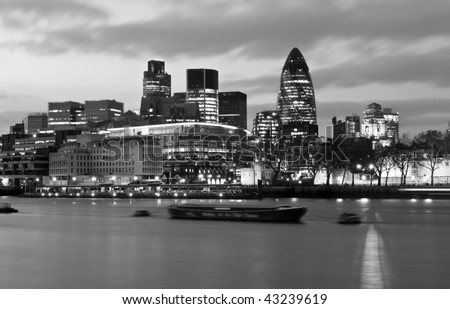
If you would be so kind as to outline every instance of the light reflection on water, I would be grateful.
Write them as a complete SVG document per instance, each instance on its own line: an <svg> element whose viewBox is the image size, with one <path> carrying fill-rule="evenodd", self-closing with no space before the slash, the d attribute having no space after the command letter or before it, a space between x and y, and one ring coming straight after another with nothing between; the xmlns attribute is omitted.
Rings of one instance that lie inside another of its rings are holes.
<svg viewBox="0 0 450 309"><path fill-rule="evenodd" d="M387 263L385 259L385 250L384 243L382 238L377 232L373 225L370 225L369 229L366 236L364 247L362 266L361 275L361 288L373 288L378 289L383 288L387 288L385 282L384 277L389 275L387 272L389 271L386 265Z"/></svg>
<svg viewBox="0 0 450 309"><path fill-rule="evenodd" d="M0 215L0 288L268 288L450 288L450 277L448 236L450 232L450 208L447 201L402 200L310 199L219 200L205 200L75 199L34 199L0 198L0 201L9 202L21 212L13 215ZM308 206L308 212L300 224L275 224L209 221L169 220L165 207L174 203L192 203L199 202L226 205L254 205L299 204ZM363 225L343 226L335 222L341 212L352 212L362 215ZM138 209L146 209L154 214L148 218L132 218L132 213Z"/></svg>

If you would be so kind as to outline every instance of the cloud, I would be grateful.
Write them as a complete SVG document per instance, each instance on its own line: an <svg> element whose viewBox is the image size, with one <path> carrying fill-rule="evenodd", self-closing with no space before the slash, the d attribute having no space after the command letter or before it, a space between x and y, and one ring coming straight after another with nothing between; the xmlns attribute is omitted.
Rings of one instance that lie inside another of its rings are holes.
<svg viewBox="0 0 450 309"><path fill-rule="evenodd" d="M323 88L328 86L353 87L374 83L388 84L413 82L418 83L429 83L436 87L448 87L450 84L450 47L448 48L442 48L430 53L424 54L390 53L377 56L362 58L357 61L350 60L331 67L323 68L315 71L313 76L316 87Z"/></svg>
<svg viewBox="0 0 450 309"><path fill-rule="evenodd" d="M21 29L27 31L39 29L42 30L54 29L56 27L72 27L75 25L79 26L80 20L81 22L104 20L107 16L106 12L98 8L75 1L67 0L41 0L37 1L33 0L0 0L0 20L5 27L15 29Z"/></svg>
<svg viewBox="0 0 450 309"><path fill-rule="evenodd" d="M448 16L450 6L446 0L435 0L432 5L419 0L387 1L364 1L351 3L343 7L341 1L330 1L325 5L320 1L279 1L265 0L248 2L240 0L220 1L190 0L188 1L150 1L146 9L159 10L161 14L146 20L131 21L118 24L105 20L102 24L83 27L68 27L62 30L56 29L41 33L44 39L38 40L30 39L22 41L18 44L27 48L38 43L48 54L73 51L93 53L114 53L129 57L151 53L173 57L187 54L193 57L202 57L226 53L240 47L240 57L256 57L267 58L284 56L285 50L279 46L299 46L301 50L313 50L326 39L343 40L359 39L363 43L381 39L394 42L406 42L438 35L449 35ZM40 13L45 9L58 12L72 12L94 19L105 14L99 9L76 2L63 1L61 5L54 8L49 4L60 1L44 0L45 6L34 5L35 11ZM22 4L36 2L29 0L19 0ZM62 11L63 5L72 6ZM11 5L14 1L6 1Z"/></svg>

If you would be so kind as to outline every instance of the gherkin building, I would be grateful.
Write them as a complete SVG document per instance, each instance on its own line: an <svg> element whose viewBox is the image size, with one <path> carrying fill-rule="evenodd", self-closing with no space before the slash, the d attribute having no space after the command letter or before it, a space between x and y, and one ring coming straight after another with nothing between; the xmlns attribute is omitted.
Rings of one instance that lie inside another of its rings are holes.
<svg viewBox="0 0 450 309"><path fill-rule="evenodd" d="M317 119L315 98L312 80L308 66L303 56L298 48L293 48L289 54L283 67L280 80L280 86L278 96L278 110L283 128L283 135L300 135L317 134Z"/></svg>

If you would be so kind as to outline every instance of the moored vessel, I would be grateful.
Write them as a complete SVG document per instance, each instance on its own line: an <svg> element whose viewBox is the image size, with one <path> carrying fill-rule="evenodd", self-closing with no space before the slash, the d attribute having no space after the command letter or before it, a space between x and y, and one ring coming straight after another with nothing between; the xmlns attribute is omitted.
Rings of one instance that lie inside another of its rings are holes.
<svg viewBox="0 0 450 309"><path fill-rule="evenodd" d="M18 210L12 207L10 203L0 203L0 213L7 214L13 213L17 213L18 211Z"/></svg>
<svg viewBox="0 0 450 309"><path fill-rule="evenodd" d="M255 221L264 222L296 222L300 220L307 211L307 207L305 206L279 205L274 207L253 207L249 206L245 207L239 206L222 206L193 204L176 204L168 207L168 210L171 217L177 219L196 219L219 220Z"/></svg>

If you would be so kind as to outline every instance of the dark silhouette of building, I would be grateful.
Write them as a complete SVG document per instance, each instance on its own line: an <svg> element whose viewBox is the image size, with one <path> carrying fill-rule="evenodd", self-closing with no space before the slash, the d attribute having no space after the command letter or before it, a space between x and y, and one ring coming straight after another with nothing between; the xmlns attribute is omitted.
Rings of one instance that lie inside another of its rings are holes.
<svg viewBox="0 0 450 309"><path fill-rule="evenodd" d="M84 116L86 121L93 121L95 122L108 120L119 116L123 114L124 107L124 103L113 100L94 100L90 101L85 101Z"/></svg>
<svg viewBox="0 0 450 309"><path fill-rule="evenodd" d="M360 127L361 129L360 121L360 117L356 115L351 115L353 116L346 116L345 121L339 120L335 117L332 118L333 130L333 136L336 137L342 134L345 134L351 137L359 137L360 135Z"/></svg>
<svg viewBox="0 0 450 309"><path fill-rule="evenodd" d="M235 126L241 128L247 129L247 94L237 91L232 92L219 92L219 123L222 124Z"/></svg>
<svg viewBox="0 0 450 309"><path fill-rule="evenodd" d="M316 105L312 80L307 63L298 48L293 48L289 54L283 67L280 80L280 86L278 96L278 110L282 125L282 135L294 137L305 135L317 134L318 130L317 124Z"/></svg>
<svg viewBox="0 0 450 309"><path fill-rule="evenodd" d="M187 69L187 87L186 104L198 104L200 119L203 122L214 123L218 123L218 95L219 91L218 80L218 71L210 69Z"/></svg>
<svg viewBox="0 0 450 309"><path fill-rule="evenodd" d="M160 98L169 98L171 95L171 75L166 73L165 69L165 65L164 61L158 60L149 60L148 63L148 70L144 72L143 85L143 97L147 97L152 96Z"/></svg>
<svg viewBox="0 0 450 309"><path fill-rule="evenodd" d="M48 115L45 113L32 113L27 115L24 119L25 131L26 134L35 134L39 132L41 130L46 130L48 127Z"/></svg>

